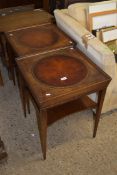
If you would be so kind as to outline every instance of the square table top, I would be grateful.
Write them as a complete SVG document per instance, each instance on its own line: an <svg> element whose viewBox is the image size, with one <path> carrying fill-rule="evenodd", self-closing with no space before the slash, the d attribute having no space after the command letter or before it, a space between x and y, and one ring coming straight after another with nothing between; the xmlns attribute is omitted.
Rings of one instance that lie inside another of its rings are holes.
<svg viewBox="0 0 117 175"><path fill-rule="evenodd" d="M6 39L13 49L13 50L15 53L16 57L22 57L39 53L43 52L47 52L51 50L54 50L59 48L68 47L72 45L74 45L73 44L72 40L55 25L53 24L46 24L39 26L35 26L28 28L15 30L15 31L5 33Z"/></svg>
<svg viewBox="0 0 117 175"><path fill-rule="evenodd" d="M17 64L20 71L26 83L26 84L30 91L33 97L40 108L45 109L53 107L77 99L81 97L98 91L103 89L107 87L107 86L111 80L111 78L98 67L93 63L89 59L88 57L84 55L81 51L73 49L74 48L66 48L68 49L64 49L47 53L45 54L41 54L29 57L28 59L17 59Z"/></svg>
<svg viewBox="0 0 117 175"><path fill-rule="evenodd" d="M36 9L32 10L23 12L19 12L14 14L14 13L10 15L2 16L0 16L0 32L6 32L14 30L21 28L29 27L35 25L40 25L46 23L51 23L53 18L53 16L47 12L43 11L45 10L39 9Z"/></svg>

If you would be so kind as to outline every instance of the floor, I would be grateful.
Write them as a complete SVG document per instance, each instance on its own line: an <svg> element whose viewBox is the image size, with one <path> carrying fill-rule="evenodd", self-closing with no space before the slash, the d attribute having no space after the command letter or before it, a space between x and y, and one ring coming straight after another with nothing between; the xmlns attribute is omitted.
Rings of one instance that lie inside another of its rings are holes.
<svg viewBox="0 0 117 175"><path fill-rule="evenodd" d="M55 123L48 128L48 140L47 159L43 162L42 156L39 136L35 114L34 106L31 106L31 114L24 118L22 108L18 91L18 88L12 84L12 82L8 80L7 74L5 68L2 70L5 86L0 88L0 135L6 146L6 149L8 153L8 160L2 164L0 164L0 175L106 175L117 175L117 109L109 113L102 115L101 118L96 139L92 138L93 124L93 117L91 111L86 111L78 113L75 113Z"/></svg>

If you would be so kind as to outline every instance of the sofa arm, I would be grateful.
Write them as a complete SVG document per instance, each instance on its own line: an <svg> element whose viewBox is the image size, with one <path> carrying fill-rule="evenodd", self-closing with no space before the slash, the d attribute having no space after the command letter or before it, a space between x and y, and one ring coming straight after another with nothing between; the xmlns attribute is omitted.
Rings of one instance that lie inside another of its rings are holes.
<svg viewBox="0 0 117 175"><path fill-rule="evenodd" d="M100 67L107 73L112 77L116 75L116 68L114 55L110 49L104 44L99 40L96 37L88 41L87 46L88 46L87 49L83 41L82 37L86 34L92 34L77 21L68 14L67 10L55 10L54 13L57 24L59 28L60 28L72 38L77 44L78 48L82 50L85 54L89 56L90 59ZM111 69L109 69L109 67L114 67Z"/></svg>
<svg viewBox="0 0 117 175"><path fill-rule="evenodd" d="M83 41L83 36L87 34L92 34L77 21L69 15L67 10L55 10L54 13L55 17L58 27L66 33L77 43L77 47L88 56L89 56L90 59L101 68L109 75L112 77L112 80L108 87L107 91L106 96L103 107L103 111L101 112L106 112L110 110L111 108L111 100L110 100L114 90L117 89L117 85L116 81L117 77L117 73L115 59L114 55L110 49L109 51L109 48L99 40L96 38L94 38L88 41L87 46L87 48ZM93 94L93 98L95 101L97 96Z"/></svg>
<svg viewBox="0 0 117 175"><path fill-rule="evenodd" d="M58 26L59 27L72 38L75 40L73 41L79 42L77 41L82 42L81 36L82 36L87 33L87 31L83 26L70 16L69 17L68 11L67 9L63 10L58 10L58 9L54 11L55 18Z"/></svg>

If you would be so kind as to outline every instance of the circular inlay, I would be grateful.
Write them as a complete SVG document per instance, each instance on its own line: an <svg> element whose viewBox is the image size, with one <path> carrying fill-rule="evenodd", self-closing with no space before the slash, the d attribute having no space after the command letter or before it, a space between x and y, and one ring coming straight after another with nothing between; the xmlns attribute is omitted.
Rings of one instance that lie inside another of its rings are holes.
<svg viewBox="0 0 117 175"><path fill-rule="evenodd" d="M19 39L22 44L28 46L32 48L41 48L46 47L52 45L58 41L58 36L56 32L54 31L51 30L53 29L43 28L33 29L35 28L31 29L23 31L24 32L20 34Z"/></svg>
<svg viewBox="0 0 117 175"><path fill-rule="evenodd" d="M34 67L33 72L37 79L44 83L52 86L61 87L73 85L80 82L80 81L84 79L87 74L87 69L85 65L78 59L70 56L60 55L54 55L52 56L46 57L42 59L38 62L37 63Z"/></svg>

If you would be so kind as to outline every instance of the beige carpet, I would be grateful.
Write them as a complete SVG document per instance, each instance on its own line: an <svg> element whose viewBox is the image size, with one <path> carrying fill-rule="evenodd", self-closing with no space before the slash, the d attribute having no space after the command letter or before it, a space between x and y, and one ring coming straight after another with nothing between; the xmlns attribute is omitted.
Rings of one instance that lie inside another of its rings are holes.
<svg viewBox="0 0 117 175"><path fill-rule="evenodd" d="M31 115L24 119L17 86L15 88L10 80L9 82L5 69L2 69L2 73L4 78L5 83L5 87L0 87L0 135L6 146L7 151L9 156L7 162L0 165L0 175L117 175L117 110L116 110L104 115L102 115L98 129L97 136L94 140L92 137L93 126L92 111L87 111L73 114L57 122L48 128L48 141L47 158L44 162L42 159L42 155L40 145L39 135L36 121L35 112L32 105L31 108Z"/></svg>

